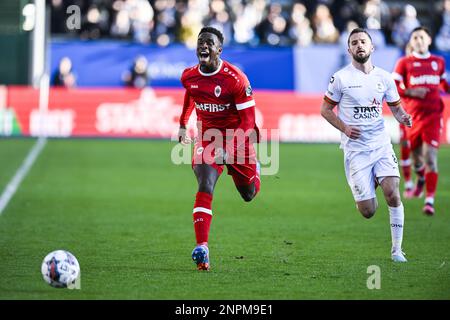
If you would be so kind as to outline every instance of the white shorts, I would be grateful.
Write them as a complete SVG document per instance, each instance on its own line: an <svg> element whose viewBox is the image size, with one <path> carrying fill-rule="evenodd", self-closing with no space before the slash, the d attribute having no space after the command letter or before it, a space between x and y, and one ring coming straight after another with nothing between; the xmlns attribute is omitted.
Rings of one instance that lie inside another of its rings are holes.
<svg viewBox="0 0 450 320"><path fill-rule="evenodd" d="M356 202L370 199L376 197L375 186L375 178L380 184L384 177L393 176L400 177L398 166L398 162L395 153L391 144L388 144L377 149L369 151L344 151L344 162L346 177Z"/></svg>

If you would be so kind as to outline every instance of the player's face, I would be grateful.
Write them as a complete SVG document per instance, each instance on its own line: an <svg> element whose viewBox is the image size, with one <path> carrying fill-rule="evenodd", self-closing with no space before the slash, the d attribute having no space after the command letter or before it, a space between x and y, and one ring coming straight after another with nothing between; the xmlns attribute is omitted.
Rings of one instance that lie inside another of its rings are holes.
<svg viewBox="0 0 450 320"><path fill-rule="evenodd" d="M363 32L359 32L352 35L349 40L349 46L348 51L356 62L361 63L366 63L369 59L371 54L374 50L373 44L367 34Z"/></svg>
<svg viewBox="0 0 450 320"><path fill-rule="evenodd" d="M216 35L211 33L206 32L199 35L197 43L197 55L200 65L207 69L215 69L219 62L219 58L222 51L222 47L220 41Z"/></svg>
<svg viewBox="0 0 450 320"><path fill-rule="evenodd" d="M411 35L410 44L411 46L413 51L418 53L423 54L427 53L431 44L431 37L423 30L418 30Z"/></svg>

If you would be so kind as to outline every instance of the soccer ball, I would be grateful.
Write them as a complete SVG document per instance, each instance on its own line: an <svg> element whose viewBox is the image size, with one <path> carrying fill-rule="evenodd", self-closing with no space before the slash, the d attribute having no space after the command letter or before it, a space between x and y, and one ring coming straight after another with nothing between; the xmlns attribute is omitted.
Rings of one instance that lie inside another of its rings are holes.
<svg viewBox="0 0 450 320"><path fill-rule="evenodd" d="M80 275L80 267L78 262L74 255L67 251L63 250L57 250L48 254L44 259L41 266L41 271L44 281L53 287L60 288L73 288L76 284L79 279Z"/></svg>

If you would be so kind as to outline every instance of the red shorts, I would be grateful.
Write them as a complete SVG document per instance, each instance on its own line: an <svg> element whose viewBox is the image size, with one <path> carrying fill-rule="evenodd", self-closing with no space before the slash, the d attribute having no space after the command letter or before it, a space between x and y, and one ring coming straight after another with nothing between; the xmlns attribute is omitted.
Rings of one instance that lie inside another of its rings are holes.
<svg viewBox="0 0 450 320"><path fill-rule="evenodd" d="M418 119L413 119L413 123L411 128L406 128L407 137L411 144L411 149L415 149L421 146L424 142L436 148L439 148L441 135L443 126L443 119L441 113L434 114L430 114L425 117Z"/></svg>
<svg viewBox="0 0 450 320"><path fill-rule="evenodd" d="M252 184L255 179L259 179L259 174L257 166L256 152L251 144L245 151L245 156L238 159L234 159L232 163L225 164L229 175L231 175L236 186L243 186ZM215 168L220 176L225 166L216 163L214 158L215 152L215 146L214 142L202 140L195 143L192 160L192 166L199 164L208 164ZM229 158L226 162L231 162Z"/></svg>

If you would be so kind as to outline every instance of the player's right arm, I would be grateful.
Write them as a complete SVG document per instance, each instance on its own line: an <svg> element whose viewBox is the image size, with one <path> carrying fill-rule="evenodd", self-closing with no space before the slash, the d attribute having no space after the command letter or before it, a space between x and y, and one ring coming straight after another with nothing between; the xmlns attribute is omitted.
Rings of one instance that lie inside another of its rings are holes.
<svg viewBox="0 0 450 320"><path fill-rule="evenodd" d="M180 124L178 134L178 141L183 144L190 144L193 140L187 136L187 133L186 126L188 122L194 108L194 102L189 93L187 89L186 88L185 92L182 112L180 116L180 120L179 121ZM184 87L187 88L185 84L185 77L186 71L189 69L186 69L183 73L181 78L181 82Z"/></svg>
<svg viewBox="0 0 450 320"><path fill-rule="evenodd" d="M347 136L352 139L358 139L361 135L361 130L357 127L347 125L337 116L333 110L336 105L334 102L326 101L329 99L324 99L322 103L321 110L321 114L329 123L342 132Z"/></svg>
<svg viewBox="0 0 450 320"><path fill-rule="evenodd" d="M398 92L397 85L393 78L388 78L387 83L387 89L385 93L386 102L390 109L394 117L399 123L404 125L408 127L412 127L412 117L404 109L401 104L400 96Z"/></svg>
<svg viewBox="0 0 450 320"><path fill-rule="evenodd" d="M361 134L361 130L357 127L346 125L336 114L333 110L335 106L339 103L342 95L340 83L339 79L335 74L331 78L321 106L321 115L332 125L347 136L352 139L358 139Z"/></svg>
<svg viewBox="0 0 450 320"><path fill-rule="evenodd" d="M186 126L189 120L189 118L194 108L194 104L187 90L186 91L184 96L184 100L182 112L180 116L180 125L178 133L178 141L183 144L190 144L193 140L187 136L187 133Z"/></svg>

